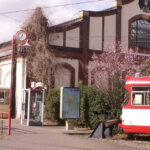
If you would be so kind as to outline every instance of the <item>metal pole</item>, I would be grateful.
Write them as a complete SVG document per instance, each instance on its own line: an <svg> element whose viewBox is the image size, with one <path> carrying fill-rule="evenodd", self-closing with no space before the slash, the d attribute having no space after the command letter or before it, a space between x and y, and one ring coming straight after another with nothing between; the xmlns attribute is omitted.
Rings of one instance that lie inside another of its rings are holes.
<svg viewBox="0 0 150 150"><path fill-rule="evenodd" d="M45 96L45 90L43 88L42 93L42 111L41 115L42 113L41 120L43 126L44 116L44 102L45 98L44 100Z"/></svg>
<svg viewBox="0 0 150 150"><path fill-rule="evenodd" d="M28 105L27 118L27 126L29 126L30 122L30 103L31 93L31 89L28 89Z"/></svg>
<svg viewBox="0 0 150 150"><path fill-rule="evenodd" d="M14 51L16 42L16 38L17 37L13 36L12 44L11 59L11 80L10 85L9 100L9 106L8 121L8 135L12 134L11 133L11 103L12 95L12 91L13 83L12 85L13 81L13 69L14 55Z"/></svg>

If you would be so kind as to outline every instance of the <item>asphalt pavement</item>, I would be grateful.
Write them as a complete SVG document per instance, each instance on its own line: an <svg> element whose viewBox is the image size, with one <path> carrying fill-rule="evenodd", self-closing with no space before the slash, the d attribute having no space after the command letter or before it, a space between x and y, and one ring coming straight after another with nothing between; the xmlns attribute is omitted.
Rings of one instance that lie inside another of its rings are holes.
<svg viewBox="0 0 150 150"><path fill-rule="evenodd" d="M64 126L24 126L26 125L21 126L19 120L13 120L12 123L12 129L11 136L6 135L6 132L2 135L0 135L0 150L133 150L137 150L150 149L150 146L144 145L132 144L132 142L128 142L124 141L122 142L110 139L101 139L89 138L89 134L88 136L89 131L83 130L76 130L66 131Z"/></svg>

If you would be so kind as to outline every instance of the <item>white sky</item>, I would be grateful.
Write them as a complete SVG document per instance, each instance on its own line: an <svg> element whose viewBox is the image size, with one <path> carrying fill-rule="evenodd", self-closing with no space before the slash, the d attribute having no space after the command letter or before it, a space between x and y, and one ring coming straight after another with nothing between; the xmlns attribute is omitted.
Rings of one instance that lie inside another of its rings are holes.
<svg viewBox="0 0 150 150"><path fill-rule="evenodd" d="M42 7L49 7L57 5L59 5L82 2L89 1L93 1L91 0L0 0L0 30L1 28L0 35L0 43L11 40L13 35L14 34L20 29L22 25L25 21L32 13L32 11L23 12L13 13L3 14L1 13L12 11L16 11L29 9L33 9L39 6ZM89 3L85 4L76 5L61 7L54 8L44 9L44 12L48 19L55 24L61 23L79 17L79 11L84 10L92 10L97 11L112 7L113 1L115 0L102 0L98 2ZM96 0L92 0L94 1Z"/></svg>

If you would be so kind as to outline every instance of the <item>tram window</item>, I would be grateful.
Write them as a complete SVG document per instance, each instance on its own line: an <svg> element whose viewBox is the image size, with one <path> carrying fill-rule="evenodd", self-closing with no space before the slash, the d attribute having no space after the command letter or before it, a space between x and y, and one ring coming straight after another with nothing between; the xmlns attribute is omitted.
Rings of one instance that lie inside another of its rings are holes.
<svg viewBox="0 0 150 150"><path fill-rule="evenodd" d="M132 104L135 105L144 105L144 93L133 93L132 98Z"/></svg>
<svg viewBox="0 0 150 150"><path fill-rule="evenodd" d="M150 87L132 87L132 91L150 91Z"/></svg>
<svg viewBox="0 0 150 150"><path fill-rule="evenodd" d="M141 105L148 106L146 105L150 106L150 87L149 86L145 87L147 86L143 87L145 86L141 87L143 86L139 87L141 86L137 87L132 87L132 105Z"/></svg>

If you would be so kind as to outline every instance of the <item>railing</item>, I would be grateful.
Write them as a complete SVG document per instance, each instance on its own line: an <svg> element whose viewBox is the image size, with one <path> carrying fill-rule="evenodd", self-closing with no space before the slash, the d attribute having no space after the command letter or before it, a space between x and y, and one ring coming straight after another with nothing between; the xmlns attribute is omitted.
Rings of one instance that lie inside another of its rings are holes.
<svg viewBox="0 0 150 150"><path fill-rule="evenodd" d="M3 134L3 128L4 130L3 125L4 122L2 121L6 121L4 120L8 121L8 124L9 124L8 115L8 112L0 112L0 116L1 128L1 134ZM8 125L8 136L9 134L9 130L10 132L9 126L9 125Z"/></svg>

